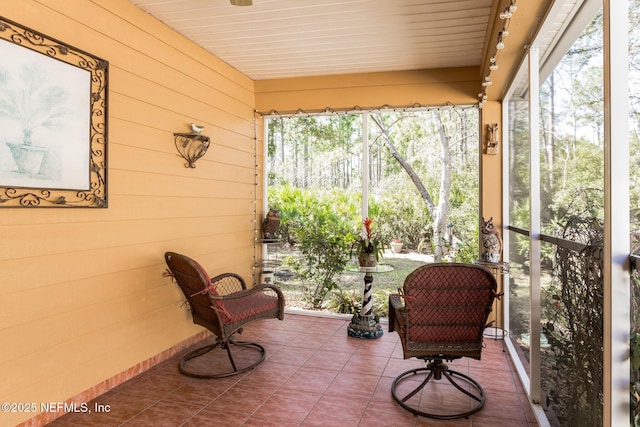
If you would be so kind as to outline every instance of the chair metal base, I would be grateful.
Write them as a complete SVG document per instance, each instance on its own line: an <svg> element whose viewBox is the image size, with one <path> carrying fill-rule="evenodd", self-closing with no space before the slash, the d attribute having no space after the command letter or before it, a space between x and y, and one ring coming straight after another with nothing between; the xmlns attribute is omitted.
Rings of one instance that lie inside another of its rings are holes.
<svg viewBox="0 0 640 427"><path fill-rule="evenodd" d="M481 386L472 378L457 371L449 370L447 365L440 358L428 363L426 367L414 369L406 371L395 378L392 384L391 391L393 398L400 406L416 415L435 419L448 420L462 418L466 418L483 408L485 401L485 393ZM419 407L419 398L417 406L412 406L408 402L411 398L423 390L431 380L440 380L443 376L459 391L477 403L469 410L464 412L451 414L439 414L422 411ZM414 377L416 375L422 375L426 378L414 389L402 397L397 395L397 385L406 379Z"/></svg>
<svg viewBox="0 0 640 427"><path fill-rule="evenodd" d="M183 374L190 377L206 379L223 378L239 374L253 369L259 365L265 360L266 354L265 348L256 343L240 341L235 341L232 337L225 341L217 339L216 343L199 348L187 354L179 363L179 371ZM190 360L206 354L216 348L225 349L232 367L231 371L219 373L200 373L188 370L185 365ZM242 367L238 367L234 359L231 348L232 346L245 347L250 348L260 353L259 359L250 365Z"/></svg>

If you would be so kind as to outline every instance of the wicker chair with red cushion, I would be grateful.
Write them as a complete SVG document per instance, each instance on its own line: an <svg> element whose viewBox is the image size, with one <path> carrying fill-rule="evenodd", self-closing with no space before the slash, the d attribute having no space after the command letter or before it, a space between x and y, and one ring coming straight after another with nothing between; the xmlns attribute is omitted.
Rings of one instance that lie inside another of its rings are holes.
<svg viewBox="0 0 640 427"><path fill-rule="evenodd" d="M496 279L487 269L476 265L453 263L435 263L421 266L407 276L399 294L390 295L389 306L389 331L398 331L405 360L413 357L425 360L427 366L402 372L393 382L391 390L394 400L404 408L417 415L439 419L451 419L467 417L481 409L485 402L484 390L475 380L464 374L450 369L446 363L464 357L480 359L483 346L483 333L497 293ZM463 394L454 398L448 396L445 400L452 403L452 409L439 402L435 395L457 390ZM447 382L439 384L443 376L455 387L449 387Z"/></svg>
<svg viewBox="0 0 640 427"><path fill-rule="evenodd" d="M183 374L199 378L221 378L247 371L256 367L266 358L265 349L260 344L235 340L233 335L242 333L242 326L254 321L273 318L284 320L284 297L280 289L272 285L258 285L248 290L244 278L234 273L226 273L210 278L202 266L190 257L173 252L166 252L165 258L170 274L183 292L191 312L193 322L206 328L216 335L216 343L196 349L186 355L180 362L179 368ZM202 367L194 362L190 363L200 369L195 370L188 367L189 361L210 352L214 347L226 350L231 367L217 366L215 372L202 372ZM232 351L232 345L243 349L242 358L243 364L237 364ZM256 350L257 359L246 355L246 349Z"/></svg>

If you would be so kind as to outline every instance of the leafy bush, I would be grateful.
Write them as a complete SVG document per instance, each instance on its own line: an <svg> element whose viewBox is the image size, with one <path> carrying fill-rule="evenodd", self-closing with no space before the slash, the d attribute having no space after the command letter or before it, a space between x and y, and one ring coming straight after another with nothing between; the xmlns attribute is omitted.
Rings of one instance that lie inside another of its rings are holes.
<svg viewBox="0 0 640 427"><path fill-rule="evenodd" d="M425 247L430 247L432 235L432 219L425 203L420 197L416 189L404 178L388 179L375 195L374 207L379 232L388 243L397 238L401 239L406 248L415 250Z"/></svg>
<svg viewBox="0 0 640 427"><path fill-rule="evenodd" d="M354 206L357 206L346 193L337 191L315 191L284 186L270 189L269 205L281 210L281 229L291 243L296 243L304 258L292 264L306 283L305 299L314 308L321 308L329 292L338 288L337 275L344 270L350 258L350 249L353 242L353 235L350 231L353 223L353 218L357 216Z"/></svg>
<svg viewBox="0 0 640 427"><path fill-rule="evenodd" d="M552 408L562 425L602 425L603 387L603 292L604 288L602 251L603 245L603 229L601 221L596 218L584 218L572 217L562 230L560 237L587 245L586 249L579 252L560 246L556 247L553 280L544 292L545 300L543 311L546 320L543 324L543 330L548 339L553 357L548 359L547 375L543 375L543 385L547 393L547 405Z"/></svg>
<svg viewBox="0 0 640 427"><path fill-rule="evenodd" d="M354 290L346 291L340 289L336 289L331 294L330 299L327 305L327 308L336 313L355 315L360 312L362 295L358 293Z"/></svg>
<svg viewBox="0 0 640 427"><path fill-rule="evenodd" d="M389 306L388 304L389 300L389 295L392 293L396 293L396 289L392 291L387 289L374 288L373 293L373 303L372 310L375 317L377 319L388 316Z"/></svg>

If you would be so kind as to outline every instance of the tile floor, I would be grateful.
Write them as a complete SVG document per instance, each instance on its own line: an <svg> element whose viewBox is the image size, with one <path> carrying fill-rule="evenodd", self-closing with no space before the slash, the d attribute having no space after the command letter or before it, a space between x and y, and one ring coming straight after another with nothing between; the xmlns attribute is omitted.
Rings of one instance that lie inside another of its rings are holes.
<svg viewBox="0 0 640 427"><path fill-rule="evenodd" d="M394 426L532 427L538 425L528 405L526 396L500 341L487 339L482 361L464 359L453 362L456 370L470 375L484 387L487 396L485 407L468 419L442 421L416 417L398 406L392 399L390 392L391 382L399 373L422 365L421 360L404 360L397 333L388 333L385 323L384 335L376 341L347 337L348 319L307 316L299 314L285 314L285 321L265 320L248 325L240 338L258 342L267 349L267 359L257 368L246 373L222 379L205 380L186 377L178 372L177 363L185 351L124 383L91 402L109 406L110 412L86 414L68 414L49 424L53 427L90 426L194 426L258 426L262 427L315 426ZM438 397L443 404L448 399L444 392Z"/></svg>

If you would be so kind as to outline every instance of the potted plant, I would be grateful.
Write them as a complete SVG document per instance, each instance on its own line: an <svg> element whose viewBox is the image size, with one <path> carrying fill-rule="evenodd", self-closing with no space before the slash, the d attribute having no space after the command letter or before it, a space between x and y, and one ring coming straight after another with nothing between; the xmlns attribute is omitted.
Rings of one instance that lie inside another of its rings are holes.
<svg viewBox="0 0 640 427"><path fill-rule="evenodd" d="M354 248L358 256L358 262L361 267L374 267L379 259L382 256L385 246L377 235L372 232L372 228L373 220L368 217L363 220L364 231L359 236L354 243Z"/></svg>
<svg viewBox="0 0 640 427"><path fill-rule="evenodd" d="M402 251L403 244L400 238L396 238L394 239L393 239L390 245L393 252L393 253L398 254Z"/></svg>

